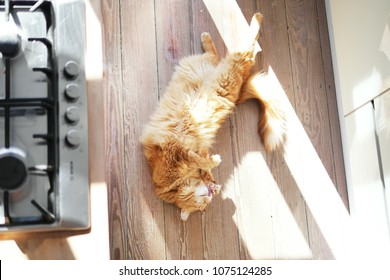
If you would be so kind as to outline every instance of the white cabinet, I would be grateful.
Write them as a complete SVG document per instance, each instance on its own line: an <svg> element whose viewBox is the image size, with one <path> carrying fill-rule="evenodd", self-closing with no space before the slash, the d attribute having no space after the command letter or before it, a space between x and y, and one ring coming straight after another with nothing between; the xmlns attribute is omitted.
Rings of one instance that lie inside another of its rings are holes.
<svg viewBox="0 0 390 280"><path fill-rule="evenodd" d="M376 130L376 111L372 103L368 103L345 118L346 136L346 141L344 148L348 157L346 160L349 164L348 185L350 204L350 211L351 223L353 230L349 233L353 235L348 238L354 238L359 247L358 253L362 256L385 256L389 257L390 249L390 236L388 222L387 203L385 197L385 186L382 178L383 171L381 163L384 155L380 154L382 150L379 144ZM387 143L387 153L390 147Z"/></svg>
<svg viewBox="0 0 390 280"><path fill-rule="evenodd" d="M359 248L357 254L362 257L377 256L390 256L390 161L390 0L326 0L327 13L334 71L336 88L343 142L344 155L350 204L350 217L353 227L349 237L354 238L354 234L360 235L356 239L356 244Z"/></svg>
<svg viewBox="0 0 390 280"><path fill-rule="evenodd" d="M381 179L384 185L385 199L387 203L387 217L390 226L390 90L374 100L375 109L376 129L379 150L378 153L380 158L381 172Z"/></svg>

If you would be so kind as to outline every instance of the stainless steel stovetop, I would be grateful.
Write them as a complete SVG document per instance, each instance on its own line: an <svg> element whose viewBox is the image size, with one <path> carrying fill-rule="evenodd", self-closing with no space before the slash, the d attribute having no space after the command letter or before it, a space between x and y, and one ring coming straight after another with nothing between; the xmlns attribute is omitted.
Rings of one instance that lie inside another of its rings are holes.
<svg viewBox="0 0 390 280"><path fill-rule="evenodd" d="M85 9L83 0L36 1L9 1L0 1L0 232L87 229L90 225L90 214L88 168L88 134L86 85L84 63L85 35Z"/></svg>

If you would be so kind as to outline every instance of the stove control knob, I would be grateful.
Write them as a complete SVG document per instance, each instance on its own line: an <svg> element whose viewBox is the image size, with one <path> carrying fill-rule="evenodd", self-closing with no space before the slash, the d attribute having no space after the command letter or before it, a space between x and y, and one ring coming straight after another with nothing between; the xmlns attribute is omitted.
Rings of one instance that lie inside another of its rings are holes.
<svg viewBox="0 0 390 280"><path fill-rule="evenodd" d="M80 67L78 63L76 62L71 60L71 61L66 62L64 69L64 72L67 77L71 78L75 78L79 75L80 71Z"/></svg>
<svg viewBox="0 0 390 280"><path fill-rule="evenodd" d="M68 108L67 109L65 113L66 120L71 123L75 123L79 121L80 119L80 115L78 107L72 106Z"/></svg>
<svg viewBox="0 0 390 280"><path fill-rule="evenodd" d="M65 89L65 95L68 99L72 101L76 101L80 96L80 89L78 85L74 84L68 84Z"/></svg>
<svg viewBox="0 0 390 280"><path fill-rule="evenodd" d="M66 141L68 145L72 147L76 147L80 145L82 140L79 132L75 130L71 130L67 133L66 137Z"/></svg>

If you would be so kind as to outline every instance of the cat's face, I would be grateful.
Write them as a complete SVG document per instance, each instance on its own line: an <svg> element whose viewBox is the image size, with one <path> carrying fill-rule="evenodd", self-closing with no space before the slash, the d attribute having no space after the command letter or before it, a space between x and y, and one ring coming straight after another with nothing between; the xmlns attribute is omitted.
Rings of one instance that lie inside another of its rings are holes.
<svg viewBox="0 0 390 280"><path fill-rule="evenodd" d="M195 187L189 186L184 186L182 192L178 191L178 200L176 204L181 210L181 220L186 221L191 213L197 211L204 211L207 205L212 201L213 195L218 194L222 186L215 184L211 183L210 185L199 185Z"/></svg>
<svg viewBox="0 0 390 280"><path fill-rule="evenodd" d="M146 145L144 149L145 154L152 169L152 179L156 186L156 194L163 200L174 204L181 209L181 218L183 221L187 220L190 213L197 211L203 211L211 201L214 195L219 193L221 186L216 183L210 171L210 169L218 165L221 161L220 156L216 155L209 156L204 154L203 156L191 151L183 146L180 142L172 141L162 147L155 145Z"/></svg>
<svg viewBox="0 0 390 280"><path fill-rule="evenodd" d="M175 204L181 209L181 220L186 221L191 213L197 211L204 211L206 207L212 200L213 196L220 192L221 186L215 182L210 172L200 171L199 177L193 177L187 180L183 185L179 187L177 192Z"/></svg>

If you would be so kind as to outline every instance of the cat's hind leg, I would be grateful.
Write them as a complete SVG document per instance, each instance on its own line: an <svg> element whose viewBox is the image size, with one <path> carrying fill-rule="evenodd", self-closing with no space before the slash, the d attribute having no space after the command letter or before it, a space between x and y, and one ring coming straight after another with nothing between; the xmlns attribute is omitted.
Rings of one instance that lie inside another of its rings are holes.
<svg viewBox="0 0 390 280"><path fill-rule="evenodd" d="M207 53L213 54L214 55L218 55L216 48L213 41L212 40L210 34L207 32L203 32L201 35L201 39L203 50Z"/></svg>
<svg viewBox="0 0 390 280"><path fill-rule="evenodd" d="M262 19L262 15L258 13L253 16L250 26L250 31L249 33L251 37L247 46L244 51L241 51L229 54L218 64L215 74L215 81L213 85L213 90L220 96L224 97L235 104L238 99L242 83L246 81L250 75L251 70L255 63L255 59L256 53L255 48Z"/></svg>
<svg viewBox="0 0 390 280"><path fill-rule="evenodd" d="M210 56L209 60L210 60L212 64L217 65L219 61L219 56L217 50L213 41L209 33L205 32L204 31L201 35L201 41L204 52Z"/></svg>

